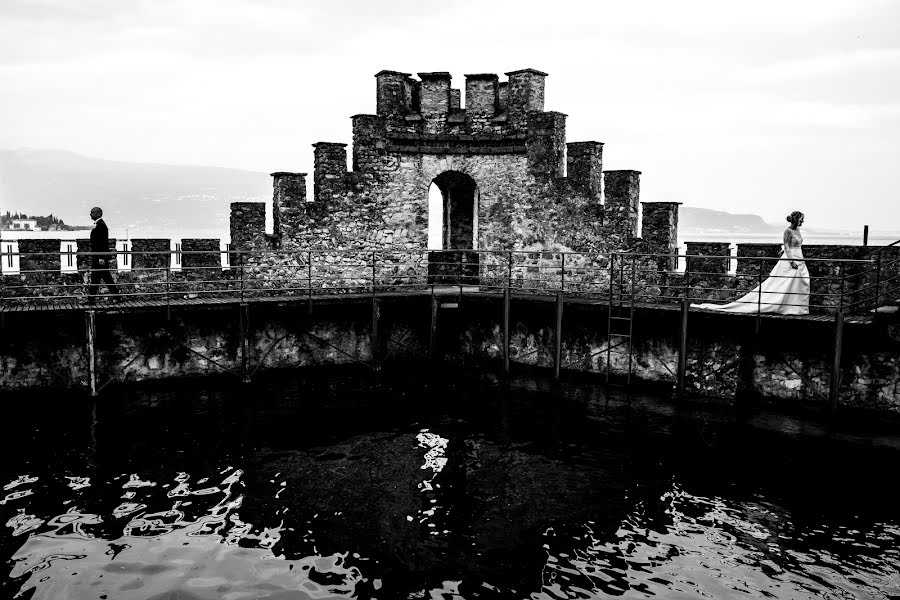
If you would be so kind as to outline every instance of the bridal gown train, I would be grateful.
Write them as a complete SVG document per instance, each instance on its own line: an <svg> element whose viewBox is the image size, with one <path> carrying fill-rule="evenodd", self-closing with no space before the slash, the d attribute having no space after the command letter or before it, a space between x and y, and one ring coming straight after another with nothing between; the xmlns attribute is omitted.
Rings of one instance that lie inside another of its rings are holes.
<svg viewBox="0 0 900 600"><path fill-rule="evenodd" d="M789 315L805 315L809 313L810 277L807 267L803 261L802 247L798 244L790 249L791 258L782 255L766 280L745 295L734 301L725 305L708 303L690 305L693 307L733 313L771 313ZM791 260L798 262L799 266L796 270L790 266Z"/></svg>

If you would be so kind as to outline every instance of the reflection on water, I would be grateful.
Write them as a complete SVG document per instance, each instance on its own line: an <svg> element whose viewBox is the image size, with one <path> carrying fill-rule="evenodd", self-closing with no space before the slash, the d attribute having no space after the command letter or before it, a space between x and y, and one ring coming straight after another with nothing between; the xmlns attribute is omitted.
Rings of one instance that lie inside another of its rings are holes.
<svg viewBox="0 0 900 600"><path fill-rule="evenodd" d="M345 565L346 553L287 560L271 551L280 538L281 525L257 528L241 520L238 510L242 502L242 471L227 467L219 473L214 486L206 476L192 486L188 473L178 472L172 482L159 486L134 474L112 478L120 486L122 502L106 516L81 512L76 505L46 521L22 510L6 523L16 537L33 531L13 556L10 578L22 580L22 591L36 590L36 598L148 598L178 590L190 598L242 598L271 597L276 593L300 590L310 598L352 594L361 578L358 568ZM121 535L114 538L104 532L121 528ZM174 499L167 510L152 510L169 504L166 499Z"/></svg>
<svg viewBox="0 0 900 600"><path fill-rule="evenodd" d="M839 539L850 543L839 554L813 543L803 552L791 548L826 532L814 529L794 539L777 532L790 525L786 515L765 505L750 503L735 506L721 499L692 496L675 487L663 500L670 520L663 529L651 529L639 516L640 509L626 517L612 539L598 539L590 522L583 524L582 546L549 554L543 576L544 592L533 596L541 598L568 597L572 588L613 595L640 596L663 595L667 598L730 597L763 598L800 598L831 597L866 598L891 597L898 592L897 567L900 563L896 545L900 528L878 523L873 531L865 532L839 527ZM548 530L548 537L556 539L555 532ZM640 594L627 594L628 589Z"/></svg>
<svg viewBox="0 0 900 600"><path fill-rule="evenodd" d="M725 412L682 413L659 399L610 396L588 385L553 386L533 381L501 383L460 378L435 384L402 378L374 383L326 378L305 381L281 378L242 388L209 382L128 389L95 404L78 394L9 396L1 426L0 552L9 573L0 583L0 596L28 598L568 598L892 598L900 596L900 510L891 495L897 440L872 448L820 434L802 436L770 414L763 429L751 427Z"/></svg>

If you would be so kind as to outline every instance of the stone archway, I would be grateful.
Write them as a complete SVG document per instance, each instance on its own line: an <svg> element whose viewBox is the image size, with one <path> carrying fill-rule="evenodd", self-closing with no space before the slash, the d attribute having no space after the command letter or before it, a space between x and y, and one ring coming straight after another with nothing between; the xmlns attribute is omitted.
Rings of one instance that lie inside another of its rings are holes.
<svg viewBox="0 0 900 600"><path fill-rule="evenodd" d="M478 185L472 177L460 171L449 170L441 173L432 180L432 184L440 191L442 201L441 214L441 250L429 251L429 279L431 283L454 285L473 281L477 279L478 269L478 254L472 251L477 245ZM429 222L429 229L434 225Z"/></svg>
<svg viewBox="0 0 900 600"><path fill-rule="evenodd" d="M476 210L477 184L468 174L451 170L442 173L433 179L433 183L437 186L441 193L443 201L442 210L442 248L448 250L454 249L465 250L476 248L475 238L477 218Z"/></svg>

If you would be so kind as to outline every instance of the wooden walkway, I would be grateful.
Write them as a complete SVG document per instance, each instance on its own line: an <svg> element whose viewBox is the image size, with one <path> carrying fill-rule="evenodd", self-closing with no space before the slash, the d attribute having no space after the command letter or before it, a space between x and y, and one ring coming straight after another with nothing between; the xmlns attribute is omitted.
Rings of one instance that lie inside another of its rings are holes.
<svg viewBox="0 0 900 600"><path fill-rule="evenodd" d="M503 299L503 291L494 289L485 290L470 286L443 286L433 289L369 292L253 297L216 297L212 295L192 294L182 297L130 298L126 295L115 301L106 295L92 305L82 298L74 299L45 300L38 303L21 303L15 299L0 301L0 313L20 313L90 311L110 313L143 312L168 308L233 306L248 305L290 305L331 303L345 301L363 301L375 299L392 299L436 296L447 299L468 297ZM725 313L707 309L690 308L691 313L721 316L727 318L759 318L767 320L779 320L834 323L834 314L786 315ZM513 292L510 299L552 303L558 300L555 292L537 290L533 292ZM565 304L605 306L609 304L608 298L601 294L596 296L568 295L564 298ZM679 303L643 303L634 303L635 309L656 311L677 312L682 308ZM844 314L844 322L848 324L867 325L875 322L872 314L854 315Z"/></svg>

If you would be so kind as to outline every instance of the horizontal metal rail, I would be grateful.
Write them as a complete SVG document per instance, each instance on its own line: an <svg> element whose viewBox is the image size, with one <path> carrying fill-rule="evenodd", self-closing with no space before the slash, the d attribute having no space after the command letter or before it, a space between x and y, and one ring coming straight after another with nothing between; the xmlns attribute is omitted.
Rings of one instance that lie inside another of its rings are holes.
<svg viewBox="0 0 900 600"><path fill-rule="evenodd" d="M882 246L880 246L872 250L870 256L878 254L889 248L895 247L900 245L900 239Z"/></svg>
<svg viewBox="0 0 900 600"><path fill-rule="evenodd" d="M462 293L471 288L489 292L511 291L518 294L549 295L562 292L570 296L648 303L672 303L739 302L756 305L761 313L767 305L765 293L751 293L765 279L783 277L771 269L786 256L695 255L658 253L541 251L521 250L441 250L397 249L297 250L254 251L231 248L227 250L140 251L0 253L0 305L82 303L91 299L91 270L118 273L118 301L170 301L187 298L247 299L273 297L312 297L325 294L386 292L450 288ZM813 312L868 311L888 301L900 283L900 260L886 260L880 255L869 259L803 258L810 273L810 294L796 293L797 302L779 302L780 306L810 307ZM687 267L683 273L659 267L683 259ZM63 271L62 258L74 254L76 262ZM129 269L118 269L118 257L125 255ZM172 265L176 254L182 264ZM10 273L13 262L20 268ZM736 272L727 269L736 262Z"/></svg>

